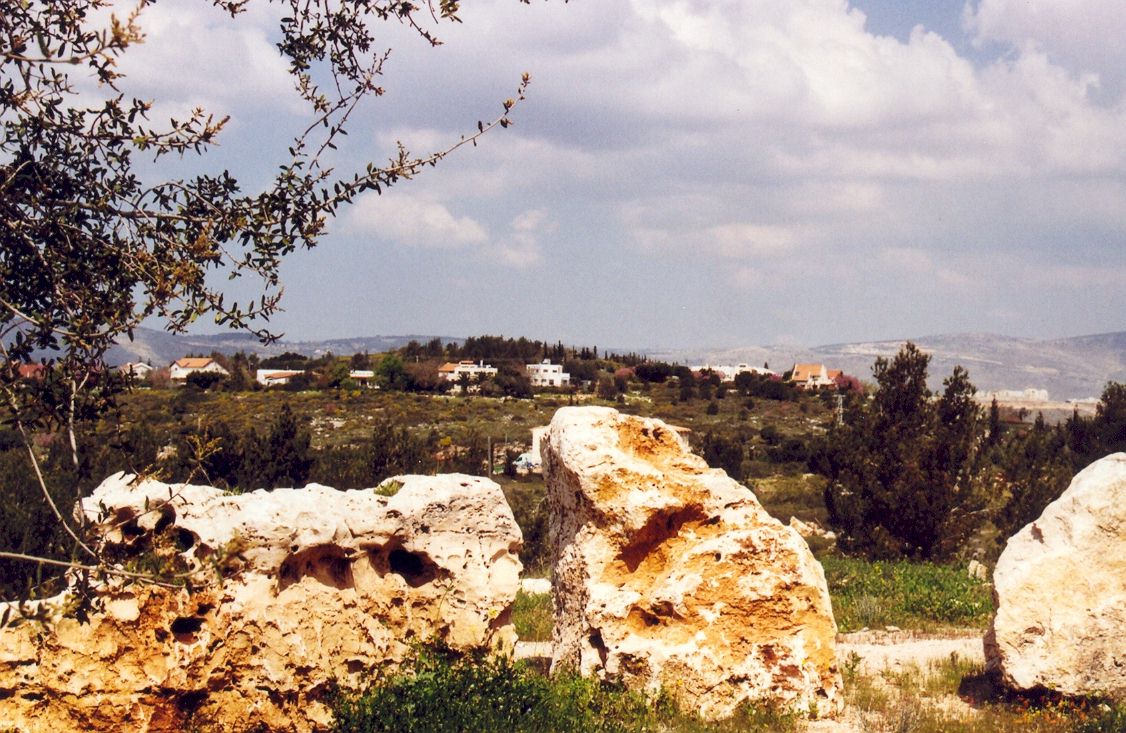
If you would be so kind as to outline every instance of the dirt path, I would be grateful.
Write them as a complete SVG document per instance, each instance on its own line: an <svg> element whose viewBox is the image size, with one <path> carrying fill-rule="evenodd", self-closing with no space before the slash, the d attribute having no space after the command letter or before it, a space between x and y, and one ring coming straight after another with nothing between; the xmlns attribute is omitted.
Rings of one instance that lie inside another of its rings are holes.
<svg viewBox="0 0 1126 733"><path fill-rule="evenodd" d="M905 672L915 669L926 671L932 663L944 660L955 654L962 659L979 663L984 661L981 632L931 636L907 632L859 632L852 634L842 634L837 641L837 653L842 669L855 663L858 674L878 681L887 673ZM840 720L811 721L803 729L809 733L866 733L874 728L870 724L866 724L859 710L848 706ZM969 707L957 697L952 696L936 702L947 708Z"/></svg>
<svg viewBox="0 0 1126 733"><path fill-rule="evenodd" d="M925 669L930 662L942 660L956 654L963 659L980 662L984 660L981 632L952 634L943 636L924 635L907 632L859 632L852 634L843 634L838 638L837 653L843 667L854 653L859 656L859 671L867 675L914 666Z"/></svg>

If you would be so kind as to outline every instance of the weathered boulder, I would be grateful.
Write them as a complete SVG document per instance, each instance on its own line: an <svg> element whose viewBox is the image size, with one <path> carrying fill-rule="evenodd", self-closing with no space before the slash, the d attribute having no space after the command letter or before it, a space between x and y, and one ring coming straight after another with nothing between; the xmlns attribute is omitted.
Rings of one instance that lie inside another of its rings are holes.
<svg viewBox="0 0 1126 733"><path fill-rule="evenodd" d="M1099 460L1076 475L1067 490L1058 499L1047 506L1039 518L1022 529L1008 541L993 573L996 613L985 641L986 658L1008 686L1020 690L1045 688L1071 695L1105 694L1126 701L1126 485L1126 453L1117 453Z"/></svg>
<svg viewBox="0 0 1126 733"><path fill-rule="evenodd" d="M164 564L194 572L197 582L223 574L223 581L189 591L113 581L96 589L104 606L84 625L69 617L0 630L0 716L22 731L179 731L192 712L212 730L245 730L259 724L276 731L314 731L330 722L323 698L332 680L356 688L408 657L414 642L437 638L456 648L511 645L516 638L509 616L519 583L521 535L499 486L486 479L460 475L398 477L401 488L391 497L370 490L338 491L321 485L231 496L215 488L132 481L120 474L105 481L81 507L105 534L107 551L123 560L145 558L148 566Z"/></svg>
<svg viewBox="0 0 1126 733"><path fill-rule="evenodd" d="M841 681L834 650L836 628L823 571L798 533L769 516L749 490L691 453L684 439L660 420L624 416L611 408L577 407L558 410L542 447L554 557L555 628L552 666L624 680L625 684L651 692L663 688L685 706L713 720L731 715L742 702L767 700L820 715L834 715L842 706Z"/></svg>

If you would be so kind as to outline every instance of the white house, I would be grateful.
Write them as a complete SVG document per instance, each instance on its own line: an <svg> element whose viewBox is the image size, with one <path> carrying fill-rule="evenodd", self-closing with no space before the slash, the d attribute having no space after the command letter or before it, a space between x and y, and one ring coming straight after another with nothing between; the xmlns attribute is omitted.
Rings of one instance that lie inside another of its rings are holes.
<svg viewBox="0 0 1126 733"><path fill-rule="evenodd" d="M268 387L288 384L289 380L293 377L303 374L301 371L278 369L257 369L255 378L257 383Z"/></svg>
<svg viewBox="0 0 1126 733"><path fill-rule="evenodd" d="M570 374L562 371L564 366L553 364L546 358L542 363L526 365L527 375L533 387L559 387L570 384Z"/></svg>
<svg viewBox="0 0 1126 733"><path fill-rule="evenodd" d="M733 366L729 365L704 365L690 366L689 368L695 373L710 371L719 375L722 381L734 381L735 377L742 373L749 373L762 376L777 376L777 373L767 368L762 368L749 365L745 363L741 363Z"/></svg>
<svg viewBox="0 0 1126 733"><path fill-rule="evenodd" d="M212 373L227 377L230 373L211 357L184 357L172 363L169 369L169 379L175 383L183 383L191 373Z"/></svg>
<svg viewBox="0 0 1126 733"><path fill-rule="evenodd" d="M349 370L349 378L356 382L358 385L371 388L375 386L375 372L372 370Z"/></svg>
<svg viewBox="0 0 1126 733"><path fill-rule="evenodd" d="M131 376L138 380L145 380L149 378L154 370L154 367L144 362L132 362L121 365L116 370L123 375Z"/></svg>
<svg viewBox="0 0 1126 733"><path fill-rule="evenodd" d="M498 370L490 365L485 365L483 361L479 363L463 360L456 364L446 363L439 368L439 376L447 381L458 382L463 374L468 376L471 381L479 377L488 377L497 375Z"/></svg>

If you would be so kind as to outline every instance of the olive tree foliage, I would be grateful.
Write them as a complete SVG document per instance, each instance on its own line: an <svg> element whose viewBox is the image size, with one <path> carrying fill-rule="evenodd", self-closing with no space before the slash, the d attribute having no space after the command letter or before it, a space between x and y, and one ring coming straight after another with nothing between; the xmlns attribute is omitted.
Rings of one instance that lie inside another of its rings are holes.
<svg viewBox="0 0 1126 733"><path fill-rule="evenodd" d="M132 96L117 62L144 37L145 12L156 0L10 0L0 15L0 386L7 418L23 437L27 457L55 517L85 556L96 556L54 502L42 478L32 438L36 432L68 432L74 463L78 462L75 426L85 415L98 413L115 386L103 375L106 349L151 316L163 319L170 331L182 331L201 316L272 339L263 324L280 306L279 266L286 254L316 245L329 219L362 192L382 190L414 175L494 128L510 126L509 112L528 86L526 73L495 119L477 123L442 150L415 156L401 145L387 162L364 162L342 171L330 159L358 106L383 94L378 83L389 55L376 39L383 22L407 25L426 43L437 45L436 28L441 21L458 21L456 0L258 0L282 7L276 45L306 112L267 184L250 191L233 171L219 170L159 181L150 180L164 158L199 157L202 169L228 121L199 108L177 120L152 119L153 101ZM257 278L259 295L247 303L230 302L216 283L224 278ZM253 0L195 0L213 5L236 19ZM45 365L37 379L27 379L27 365L37 359Z"/></svg>

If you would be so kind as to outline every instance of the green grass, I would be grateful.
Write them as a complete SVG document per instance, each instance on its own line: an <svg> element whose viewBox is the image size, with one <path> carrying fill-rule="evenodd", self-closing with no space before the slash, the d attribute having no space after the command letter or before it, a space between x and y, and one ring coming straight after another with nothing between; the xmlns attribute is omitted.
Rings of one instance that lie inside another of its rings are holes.
<svg viewBox="0 0 1126 733"><path fill-rule="evenodd" d="M550 594L529 594L522 591L518 591L513 607L512 616L518 637L523 641L550 641L552 637L553 625L553 609L552 598Z"/></svg>
<svg viewBox="0 0 1126 733"><path fill-rule="evenodd" d="M376 682L362 694L338 693L333 701L336 733L373 733L381 730L408 733L621 733L734 733L738 731L794 731L797 723L796 716L746 705L730 720L711 725L679 709L664 696L654 701L621 687L565 672L547 678L529 665L502 656L490 657L480 655L456 656L442 649L423 649L411 670Z"/></svg>
<svg viewBox="0 0 1126 733"><path fill-rule="evenodd" d="M774 474L768 477L755 479L751 483L751 488L762 505L771 515L784 523L788 523L790 518L795 516L805 522L814 521L824 528L828 528L828 514L824 500L824 488L827 480L822 476L811 474L783 475Z"/></svg>
<svg viewBox="0 0 1126 733"><path fill-rule="evenodd" d="M928 631L951 627L967 627L984 629L994 611L988 585L969 578L963 568L908 561L869 561L861 559L827 556L821 559L825 571L837 624L841 631L893 626Z"/></svg>

